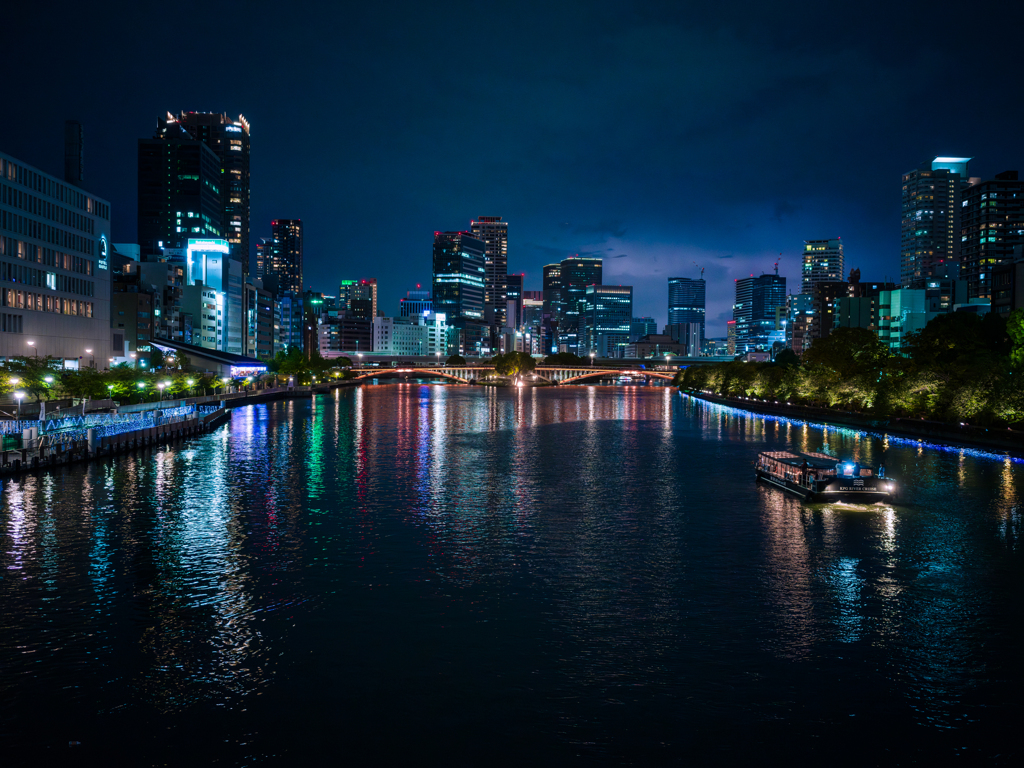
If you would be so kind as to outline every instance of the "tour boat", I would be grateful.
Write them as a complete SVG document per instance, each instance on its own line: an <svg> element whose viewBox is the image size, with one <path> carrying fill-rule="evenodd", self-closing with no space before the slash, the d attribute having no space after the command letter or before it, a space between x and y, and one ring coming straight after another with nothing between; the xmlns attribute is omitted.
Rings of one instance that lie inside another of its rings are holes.
<svg viewBox="0 0 1024 768"><path fill-rule="evenodd" d="M824 453L794 453L786 451L769 451L758 454L755 466L757 480L765 482L812 501L844 500L865 503L894 500L897 493L897 484L890 478L885 477L884 467L874 468L852 461L841 461Z"/></svg>

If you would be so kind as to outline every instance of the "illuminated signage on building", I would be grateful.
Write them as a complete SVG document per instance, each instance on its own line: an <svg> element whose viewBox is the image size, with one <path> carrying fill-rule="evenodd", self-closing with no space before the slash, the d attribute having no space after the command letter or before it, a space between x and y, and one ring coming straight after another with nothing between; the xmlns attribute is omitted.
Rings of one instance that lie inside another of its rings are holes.
<svg viewBox="0 0 1024 768"><path fill-rule="evenodd" d="M101 235L99 239L99 259L97 265L98 269L108 270L109 266L108 257L108 244L106 235Z"/></svg>

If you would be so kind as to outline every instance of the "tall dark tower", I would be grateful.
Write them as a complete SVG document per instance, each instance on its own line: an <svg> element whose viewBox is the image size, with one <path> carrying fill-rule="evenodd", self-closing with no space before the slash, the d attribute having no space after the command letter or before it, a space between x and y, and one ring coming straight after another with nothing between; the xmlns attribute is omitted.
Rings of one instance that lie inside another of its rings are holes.
<svg viewBox="0 0 1024 768"><path fill-rule="evenodd" d="M221 237L230 243L232 257L242 262L244 274L249 274L250 267L250 124L241 114L237 120L232 120L225 114L197 112L183 112L176 116L168 113L161 126L165 135L174 135L172 128L176 127L193 139L203 142L219 157L222 171L219 185L223 208L219 223L222 233Z"/></svg>
<svg viewBox="0 0 1024 768"><path fill-rule="evenodd" d="M485 267L486 273L485 296L485 308L493 312L493 322L496 327L505 326L507 307L507 284L506 280L508 257L507 249L508 235L508 222L504 222L500 216L482 216L470 222L472 235L483 242L485 247Z"/></svg>
<svg viewBox="0 0 1024 768"><path fill-rule="evenodd" d="M482 323L484 319L486 271L485 264L485 243L469 232L434 232L433 257L433 280L432 291L435 312L446 313L449 326L460 322Z"/></svg>
<svg viewBox="0 0 1024 768"><path fill-rule="evenodd" d="M581 325L585 314L587 285L602 285L603 261L599 258L581 257L577 255L563 260L560 265L561 301L561 317L559 323L559 348L564 345L568 352L579 353L582 330Z"/></svg>
<svg viewBox="0 0 1024 768"><path fill-rule="evenodd" d="M138 144L138 189L137 202L138 242L144 260L160 256L164 248L185 249L189 239L225 239L222 227L221 165L218 157L207 145L175 130L171 135L164 134L152 139L139 139Z"/></svg>
<svg viewBox="0 0 1024 768"><path fill-rule="evenodd" d="M270 240L264 243L264 265L266 277L276 279L277 295L289 291L301 296L303 291L303 229L301 220L278 219L272 221L272 232Z"/></svg>
<svg viewBox="0 0 1024 768"><path fill-rule="evenodd" d="M904 287L923 288L926 280L935 275L944 262L959 262L961 239L961 211L962 191L969 183L967 167L970 157L937 157L932 161L902 175L901 266L901 283Z"/></svg>
<svg viewBox="0 0 1024 768"><path fill-rule="evenodd" d="M66 120L65 127L64 180L77 187L81 187L84 181L84 131L81 123L73 120Z"/></svg>

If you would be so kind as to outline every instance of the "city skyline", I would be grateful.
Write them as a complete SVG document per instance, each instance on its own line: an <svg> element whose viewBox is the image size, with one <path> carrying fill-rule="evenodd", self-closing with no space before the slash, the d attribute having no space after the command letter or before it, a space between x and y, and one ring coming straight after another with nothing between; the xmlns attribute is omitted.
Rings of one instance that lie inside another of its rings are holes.
<svg viewBox="0 0 1024 768"><path fill-rule="evenodd" d="M980 101L1000 93L999 83L979 76L981 63L926 51L896 58L909 32L922 41L946 33L939 14L917 15L912 8L890 10L887 25L872 25L868 13L848 17L839 10L745 8L725 19L715 9L627 8L601 3L561 9L526 8L482 54L478 69L463 78L463 63L432 53L433 31L486 25L489 11L415 9L393 19L372 8L343 24L340 12L325 8L316 30L303 29L303 57L272 52L245 65L183 56L174 79L154 77L156 63L119 67L124 51L92 46L97 37L131 40L137 27L147 28L153 49L209 49L217 34L142 8L126 16L70 10L59 22L43 23L38 9L14 8L12 26L44 30L56 66L86 59L109 75L115 106L64 79L46 79L44 68L17 69L19 111L32 117L0 125L0 147L13 157L60 177L64 119L79 119L84 124L84 188L112 203L114 241L134 243L136 142L151 135L154 118L184 110L246 115L252 124L252 240L255 244L274 218L297 217L307 223L307 272L324 277L314 288L326 291L353 272L374 275L365 254L376 254L382 306L391 307L409 290L430 280L430 232L468 229L474 216L493 213L509 223L508 271L526 274L525 289L539 289L542 266L574 254L604 256L604 282L634 286L635 312L666 322L663 296L667 277L703 275L708 282L707 335L723 336L735 279L769 271L781 251L780 273L798 286L802 241L843 236L847 268L860 268L866 280L898 279L900 251L900 177L935 156L971 156L971 174L987 179L1022 166L1022 152L1011 131L981 130L967 107L935 121L921 122L917 102L947 100L969 83ZM274 99L278 87L313 66L348 95L334 104L318 85L295 85L294 108L280 110ZM997 66L1011 48L994 39L1010 32L984 30ZM831 110L835 119L819 129L800 115L813 109ZM237 32L258 39L259 13L238 19ZM499 105L482 106L496 81L506 81L509 92ZM913 71L917 79L913 102L892 85ZM10 42L13 60L30 61L27 37ZM959 29L966 40L982 33L981 22L967 16ZM1023 108L1011 103L999 120L1012 125ZM299 135L330 132L330 142L298 141ZM464 112L456 129L448 115L453 105ZM379 232L393 233L381 249Z"/></svg>

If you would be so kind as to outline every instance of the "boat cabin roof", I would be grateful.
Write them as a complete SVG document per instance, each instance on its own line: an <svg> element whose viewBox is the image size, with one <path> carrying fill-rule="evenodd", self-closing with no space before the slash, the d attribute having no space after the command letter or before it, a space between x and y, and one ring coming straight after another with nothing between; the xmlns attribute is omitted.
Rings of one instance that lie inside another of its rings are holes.
<svg viewBox="0 0 1024 768"><path fill-rule="evenodd" d="M802 453L797 453L786 451L765 451L760 455L791 466L802 467L805 461L809 469L829 469L834 470L837 464L846 463L838 458L827 454L814 452ZM868 465L858 464L865 469L871 469Z"/></svg>

